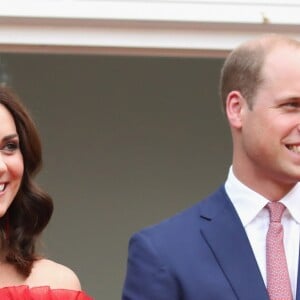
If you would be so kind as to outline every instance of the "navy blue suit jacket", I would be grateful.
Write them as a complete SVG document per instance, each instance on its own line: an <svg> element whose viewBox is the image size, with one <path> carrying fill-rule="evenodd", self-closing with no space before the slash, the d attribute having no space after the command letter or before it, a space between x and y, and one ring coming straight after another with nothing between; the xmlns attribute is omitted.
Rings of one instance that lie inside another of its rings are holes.
<svg viewBox="0 0 300 300"><path fill-rule="evenodd" d="M127 270L123 291L122 300L255 300L268 300L268 294L247 236L240 220L223 187L207 198L188 209L161 223L145 229L134 235L130 240ZM297 300L300 300L300 280L298 280L298 287Z"/></svg>

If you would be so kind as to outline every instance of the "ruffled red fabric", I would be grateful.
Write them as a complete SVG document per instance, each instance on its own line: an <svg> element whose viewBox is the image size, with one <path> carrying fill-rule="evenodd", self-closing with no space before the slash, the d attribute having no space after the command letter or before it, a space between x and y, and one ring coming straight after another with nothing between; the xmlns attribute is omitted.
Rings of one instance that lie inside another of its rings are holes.
<svg viewBox="0 0 300 300"><path fill-rule="evenodd" d="M20 286L5 287L0 289L0 299L3 300L94 300L83 291L76 291L64 289L52 289L48 286L36 287L31 288L27 286L24 285Z"/></svg>

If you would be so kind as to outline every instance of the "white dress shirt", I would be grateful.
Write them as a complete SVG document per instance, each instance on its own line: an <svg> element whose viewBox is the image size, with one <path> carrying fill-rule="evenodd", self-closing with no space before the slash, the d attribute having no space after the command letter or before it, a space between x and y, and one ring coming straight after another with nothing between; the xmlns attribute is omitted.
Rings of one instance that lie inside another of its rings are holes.
<svg viewBox="0 0 300 300"><path fill-rule="evenodd" d="M225 183L225 189L237 212L245 229L265 284L266 286L266 236L269 224L269 214L265 205L270 201L249 188L237 179L233 173L232 168L230 168L228 177ZM284 228L284 243L286 254L292 291L294 300L296 298L297 280L299 253L300 218L300 183L298 183L291 191L280 200L287 208L282 217L282 224Z"/></svg>

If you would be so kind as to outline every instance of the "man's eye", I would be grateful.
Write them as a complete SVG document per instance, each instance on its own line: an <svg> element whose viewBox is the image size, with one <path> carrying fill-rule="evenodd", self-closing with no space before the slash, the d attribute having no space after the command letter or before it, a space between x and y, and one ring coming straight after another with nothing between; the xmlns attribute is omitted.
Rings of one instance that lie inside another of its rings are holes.
<svg viewBox="0 0 300 300"><path fill-rule="evenodd" d="M296 101L297 102L290 102L286 103L286 106L293 107L300 107L300 103Z"/></svg>

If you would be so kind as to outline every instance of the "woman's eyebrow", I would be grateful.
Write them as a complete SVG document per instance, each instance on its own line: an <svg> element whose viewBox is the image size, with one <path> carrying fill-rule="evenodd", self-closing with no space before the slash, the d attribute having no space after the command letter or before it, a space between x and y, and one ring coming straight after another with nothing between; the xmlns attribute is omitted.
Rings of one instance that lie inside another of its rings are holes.
<svg viewBox="0 0 300 300"><path fill-rule="evenodd" d="M11 134L4 137L2 140L2 141L6 142L5 141L18 137L18 135L16 132L15 134Z"/></svg>

